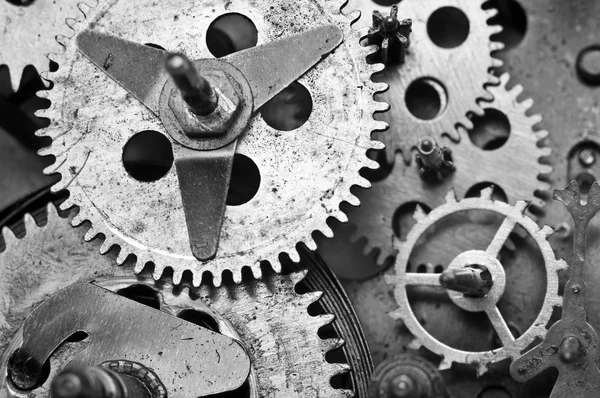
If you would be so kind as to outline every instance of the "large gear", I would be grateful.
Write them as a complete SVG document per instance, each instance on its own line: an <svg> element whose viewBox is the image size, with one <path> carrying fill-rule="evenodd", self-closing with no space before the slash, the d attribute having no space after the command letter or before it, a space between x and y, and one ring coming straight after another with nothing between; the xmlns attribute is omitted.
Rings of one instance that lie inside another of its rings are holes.
<svg viewBox="0 0 600 398"><path fill-rule="evenodd" d="M466 131L460 131L463 140L458 144L447 142L447 146L451 151L456 170L440 183L428 184L423 181L415 164L407 166L401 161L396 161L390 174L382 180L372 183L372 188L367 190L357 189L356 194L362 206L348 209L347 213L350 221L356 228L351 240L356 241L363 237L367 238L363 251L368 254L375 248L379 249L378 264L382 265L397 253L392 243L396 234L394 226L399 211L406 210L407 205L418 203L424 207L432 209L444 203L443 197L452 187L459 198L463 198L472 188L484 184L493 184L502 189L509 203L524 199L530 200L532 205L538 209L545 204L543 197L548 193L550 185L539 178L547 178L552 171L552 167L540 162L552 152L542 141L549 135L546 130L535 130L541 121L541 116L528 114L532 104L531 100L518 101L518 97L523 90L519 84L508 90L509 74L504 74L500 77L501 85L487 88L494 97L492 102L479 102L483 110L504 114L509 124L510 134L504 144L497 149L487 150L478 147L470 140ZM326 257L333 263L335 258Z"/></svg>
<svg viewBox="0 0 600 398"><path fill-rule="evenodd" d="M236 282L241 282L242 267L250 267L255 277L261 277L260 261L267 260L279 271L277 256L288 251L293 260L299 259L293 245L303 240L312 249L316 248L310 233L318 229L330 237L332 232L325 222L328 217L348 220L338 205L344 201L357 205L359 201L349 192L352 185L368 187L370 183L358 175L358 169L378 167L365 156L365 150L382 147L370 138L371 131L384 129L386 124L372 119L372 113L387 109L386 104L372 100L373 93L385 89L386 85L372 82L369 76L382 67L367 64L366 57L374 48L359 46L359 36L349 26L356 14L341 14L341 2L320 0L299 2L284 0L266 3L242 0L233 2L193 2L182 8L177 0L166 2L104 1L97 10L89 10L87 21L73 25L77 33L91 22L96 30L106 29L118 36L141 43L155 43L169 50L183 51L192 58L211 57L204 43L204 33L215 17L227 13L241 13L253 21L258 32L258 44L266 43L282 35L300 32L319 24L332 23L340 27L345 35L345 43L299 80L311 94L314 104L311 116L305 124L292 132L282 132L269 127L260 115L255 116L237 146L237 152L250 157L257 165L261 175L259 190L252 200L242 206L229 206L225 214L217 257L201 263L191 254L176 175L173 169L162 179L152 183L142 183L131 178L123 167L121 153L129 138L141 130L153 130L168 136L160 120L81 55L72 41L67 41L65 53L55 60L62 67L50 76L56 87L48 94L53 106L42 115L53 120L52 125L40 134L53 138L53 144L40 154L56 156L56 163L45 172L61 174L62 178L54 190L68 189L70 196L62 207L79 206L80 211L73 221L74 225L91 221L86 241L102 234L105 240L100 252L105 253L113 246L121 247L118 262L122 264L131 253L137 257L135 272L140 272L146 263L151 262L155 265L154 277L158 278L167 267L174 270L174 283L180 282L184 270L192 270L195 286L199 285L206 274L212 274L214 283L220 285L223 271L231 271Z"/></svg>
<svg viewBox="0 0 600 398"><path fill-rule="evenodd" d="M73 9L80 4L84 7L84 3L78 0L50 1L35 0L26 2L10 1L4 1L0 2L0 43L0 64L5 64L9 66L13 90L17 92L21 79L21 75L27 65L33 65L39 73L47 71L49 66L48 54L60 54L63 50L61 43L73 35L73 30L66 24L67 18L72 16ZM93 0L88 3L95 3Z"/></svg>
<svg viewBox="0 0 600 398"><path fill-rule="evenodd" d="M58 216L54 207L48 206L48 222L42 227L38 227L31 216L26 216L27 236L19 240L7 229L2 230L8 247L0 256L0 271L4 277L0 280L0 353L3 368L12 350L7 349L10 343L18 341L20 326L33 308L57 292L76 283L91 282L114 291L133 285L143 285L157 292L163 310L175 315L189 309L208 313L219 326L218 331L240 341L248 350L252 364L249 381L250 397L303 397L310 396L347 397L352 395L351 391L331 387L331 378L348 370L347 365L340 363L328 363L324 355L344 343L340 338L322 339L317 335L319 329L332 322L333 315L310 316L307 307L319 300L320 293L296 294L293 289L305 277L302 272L285 275L269 274L262 280L246 281L242 284L219 288L205 284L196 289L176 287L165 281L154 282L148 275L132 276L132 263L118 268L111 256L99 256L96 251L99 242L81 245L83 231L69 227L67 220ZM45 396L49 382L43 385L29 396ZM6 383L4 367L0 397L7 397ZM51 379L60 366L56 357L52 363ZM63 253L70 253L68 261L63 258ZM66 354L59 350L56 355Z"/></svg>
<svg viewBox="0 0 600 398"><path fill-rule="evenodd" d="M498 14L496 9L483 9L489 0L439 0L423 2L418 0L404 0L397 4L399 18L411 18L413 22L409 48L403 65L388 65L377 79L390 84L390 89L378 97L390 104L393 111L378 116L390 125L390 130L382 134L378 133L374 136L384 142L388 161L393 163L396 152L400 151L407 163L411 162L412 150L423 135L432 134L439 143L444 135L457 142L461 139L455 128L458 124L468 129L473 127L467 113L483 114L482 110L476 101L480 98L490 98L490 94L485 90L485 85L497 83L498 79L490 73L490 69L501 66L502 62L491 54L503 48L502 43L491 40L491 36L501 32L501 26L488 24L489 19ZM439 112L423 117L411 113L409 104L412 93L427 91L433 94L431 98L437 97ZM377 6L372 0L353 0L348 5L362 10L363 18L356 26L364 26L368 23L370 14ZM436 30L441 38L457 36L457 41L448 46L442 42L440 47L432 38ZM457 59L469 61L464 63L452 61Z"/></svg>
<svg viewBox="0 0 600 398"><path fill-rule="evenodd" d="M559 285L558 272L567 268L567 264L562 260L557 260L547 238L555 232L549 227L539 228L534 221L523 214L527 206L526 202L520 201L514 206L491 199L492 190L488 188L482 192L481 198L469 198L458 201L452 190L446 197L446 203L433 210L426 216L419 207L414 216L417 222L408 235L406 241L398 243L399 253L395 266L395 275L386 275L386 282L394 286L394 295L399 308L390 314L396 319L401 319L415 338L412 347L423 346L441 357L440 369L449 369L453 363L475 364L478 374L484 374L488 369L488 365L509 358L514 359L537 338L545 335L554 307L562 305L562 300L558 293ZM485 250L471 250L460 253L448 266L447 270L461 269L465 266L482 266L490 273L493 284L489 292L480 297L469 296L452 290L447 291L450 298L458 307L469 312L486 312L502 344L500 348L487 351L470 351L453 348L436 339L419 321L412 310L407 293L407 286L441 286L440 274L407 272L411 255L419 240L429 228L441 219L466 210L480 210L500 214L504 219L498 231ZM510 330L497 305L504 293L505 283L505 271L497 257L508 236L517 225L523 228L533 239L537 245L543 258L546 272L546 294L541 308L535 320L528 329L516 338Z"/></svg>

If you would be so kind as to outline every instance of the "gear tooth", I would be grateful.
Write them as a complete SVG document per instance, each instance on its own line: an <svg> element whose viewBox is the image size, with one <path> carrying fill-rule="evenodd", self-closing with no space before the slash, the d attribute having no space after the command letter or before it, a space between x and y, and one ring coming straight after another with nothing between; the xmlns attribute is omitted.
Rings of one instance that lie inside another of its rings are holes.
<svg viewBox="0 0 600 398"><path fill-rule="evenodd" d="M128 256L128 255L123 248L120 248L119 253L117 257L116 261L118 265L123 265L125 262ZM139 262L140 264L139 258L136 262L136 267L137 269Z"/></svg>
<svg viewBox="0 0 600 398"><path fill-rule="evenodd" d="M553 170L552 166L544 164L541 164L539 165L540 169L540 174L544 175L549 174L551 174Z"/></svg>
<svg viewBox="0 0 600 398"><path fill-rule="evenodd" d="M331 314L323 314L315 317L314 317L319 328L330 324L336 319L335 315ZM338 339L333 339L336 340L340 340Z"/></svg>
<svg viewBox="0 0 600 398"><path fill-rule="evenodd" d="M529 202L521 200L520 200L516 202L514 207L519 213L523 215L525 211L529 205Z"/></svg>
<svg viewBox="0 0 600 398"><path fill-rule="evenodd" d="M308 272L307 270L304 270L300 271L294 272L288 275L292 282L292 285L295 286L303 280L304 280Z"/></svg>
<svg viewBox="0 0 600 398"><path fill-rule="evenodd" d="M104 255L110 251L111 246L110 242L106 239L105 239L102 244L99 250L100 254Z"/></svg>
<svg viewBox="0 0 600 398"><path fill-rule="evenodd" d="M523 100L520 105L526 110L530 109L533 105L534 103L533 99L529 98L528 98L524 100Z"/></svg>
<svg viewBox="0 0 600 398"><path fill-rule="evenodd" d="M174 285L180 285L183 277L183 271L178 269L174 269L172 266L171 268L173 271L172 280ZM156 276L155 274L155 279L158 280L162 277L162 271L160 276L159 274L157 279Z"/></svg>
<svg viewBox="0 0 600 398"><path fill-rule="evenodd" d="M12 230L5 226L0 229L0 233L1 237L0 242L3 240L6 246L5 251L9 248L11 244L13 244L18 241L18 239ZM0 244L0 249L2 248L1 242ZM0 250L0 252L2 252L2 250Z"/></svg>
<svg viewBox="0 0 600 398"><path fill-rule="evenodd" d="M277 262L273 262L270 264L274 272L279 273L283 272L282 271L282 267L280 263L276 261ZM291 251L289 255L291 260L297 263L299 262L299 255L295 250ZM292 258L292 253L294 253L295 252L298 256L298 260L294 261Z"/></svg>
<svg viewBox="0 0 600 398"><path fill-rule="evenodd" d="M498 15L499 11L499 10L495 8L485 9L484 11L486 15L487 20L488 20ZM496 26L498 25L493 25Z"/></svg>
<svg viewBox="0 0 600 398"><path fill-rule="evenodd" d="M414 350L419 350L422 346L421 342L415 338L414 338L407 344L407 348Z"/></svg>
<svg viewBox="0 0 600 398"><path fill-rule="evenodd" d="M548 131L544 130L538 130L540 131L536 131L535 134L538 140L539 141L547 138L549 135Z"/></svg>
<svg viewBox="0 0 600 398"><path fill-rule="evenodd" d="M215 287L221 287L222 283L222 274L220 273L213 273L213 283Z"/></svg>
<svg viewBox="0 0 600 398"><path fill-rule="evenodd" d="M343 223L347 223L349 220L348 221L348 217L345 213L341 212L335 217L337 218L339 222Z"/></svg>
<svg viewBox="0 0 600 398"><path fill-rule="evenodd" d="M490 42L489 45L490 52L493 52L500 51L505 48L504 44L500 42ZM493 60L496 59L498 58L493 58Z"/></svg>
<svg viewBox="0 0 600 398"><path fill-rule="evenodd" d="M546 204L546 202L540 198L536 197L535 197L531 199L531 204L529 205L536 207L540 209L544 207Z"/></svg>
<svg viewBox="0 0 600 398"><path fill-rule="evenodd" d="M451 369L452 363L453 362L449 360L444 357L443 356L442 360L438 366L438 369L444 371L442 370L446 370Z"/></svg>
<svg viewBox="0 0 600 398"><path fill-rule="evenodd" d="M538 159L543 157L547 157L551 155L552 153L552 148L548 147L541 147L543 148L539 148L539 152ZM541 165L550 167L551 170L552 168L552 167L548 165Z"/></svg>
<svg viewBox="0 0 600 398"><path fill-rule="evenodd" d="M26 231L31 229L37 227L37 224L35 220L31 214L30 213L26 213L23 218L26 230Z"/></svg>
<svg viewBox="0 0 600 398"><path fill-rule="evenodd" d="M311 304L312 304L320 300L323 295L323 292L319 291L315 291L317 292L308 292L301 295L301 299L305 302L307 307Z"/></svg>
<svg viewBox="0 0 600 398"><path fill-rule="evenodd" d="M547 225L545 225L540 229L540 233L545 237L543 238L547 238L551 236L555 233L555 230L551 227Z"/></svg>
<svg viewBox="0 0 600 398"><path fill-rule="evenodd" d="M500 82L500 87L496 88L505 90L507 84L510 79L510 77L509 73L505 72L506 73L502 73L499 78Z"/></svg>
<svg viewBox="0 0 600 398"><path fill-rule="evenodd" d="M481 190L480 195L481 199L488 200L492 200L493 188L492 186L488 187L487 187Z"/></svg>
<svg viewBox="0 0 600 398"><path fill-rule="evenodd" d="M259 263L258 263L251 267L251 269L254 279L258 280L262 279L263 275L262 270Z"/></svg>
<svg viewBox="0 0 600 398"><path fill-rule="evenodd" d="M415 210L413 214L413 217L415 221L419 222L425 219L426 215L422 207L418 204L417 204L415 208Z"/></svg>
<svg viewBox="0 0 600 398"><path fill-rule="evenodd" d="M532 127L542 122L543 118L540 114L534 114L528 117Z"/></svg>
<svg viewBox="0 0 600 398"><path fill-rule="evenodd" d="M295 263L299 263L300 261L300 256L297 250L290 250L288 254L290 258L291 261Z"/></svg>
<svg viewBox="0 0 600 398"><path fill-rule="evenodd" d="M445 198L445 202L448 203L457 203L457 199L455 191L453 187L446 195Z"/></svg>
<svg viewBox="0 0 600 398"><path fill-rule="evenodd" d="M304 242L306 246L309 250L313 252L317 250L317 245L312 237L311 237ZM324 231L321 231L322 234L329 238L333 237L333 233L329 227L325 228L322 229L329 230L325 232L330 233L332 234L329 237L327 234L326 236Z"/></svg>
<svg viewBox="0 0 600 398"><path fill-rule="evenodd" d="M562 259L558 259L557 261L556 259L556 266L557 270L565 270L569 268L569 266L567 262L566 261ZM558 306L559 305L562 305L562 301L559 296L559 298L557 298L559 302Z"/></svg>
<svg viewBox="0 0 600 398"><path fill-rule="evenodd" d="M240 269L233 271L233 279L235 284L241 284L243 280L242 276L241 269Z"/></svg>
<svg viewBox="0 0 600 398"><path fill-rule="evenodd" d="M351 205L355 207L359 206L360 205L360 201L355 195L351 194L350 194L346 197L346 201Z"/></svg>
<svg viewBox="0 0 600 398"><path fill-rule="evenodd" d="M395 310L388 313L388 315L393 319L397 321L401 321L402 319L402 312L398 309Z"/></svg>
<svg viewBox="0 0 600 398"><path fill-rule="evenodd" d="M476 375L478 378L482 376L486 373L488 372L488 367L486 363L482 361L481 362L477 362L476 371Z"/></svg>
<svg viewBox="0 0 600 398"><path fill-rule="evenodd" d="M74 227L78 227L79 226L87 220L85 219L82 211L79 212L81 213L79 213L72 218L71 222ZM67 209L62 209L65 210Z"/></svg>
<svg viewBox="0 0 600 398"><path fill-rule="evenodd" d="M504 64L504 62L500 59L496 58L492 58L492 67L495 68L499 68L503 66ZM495 50L498 51L500 50Z"/></svg>
<svg viewBox="0 0 600 398"><path fill-rule="evenodd" d="M98 233L94 228L92 225L85 234L84 237L84 241L89 242L95 238L98 234Z"/></svg>

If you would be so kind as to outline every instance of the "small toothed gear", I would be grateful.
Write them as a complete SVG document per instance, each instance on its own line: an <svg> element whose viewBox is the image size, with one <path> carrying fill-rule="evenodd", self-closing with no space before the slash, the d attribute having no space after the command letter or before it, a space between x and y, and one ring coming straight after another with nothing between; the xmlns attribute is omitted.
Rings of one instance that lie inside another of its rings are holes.
<svg viewBox="0 0 600 398"><path fill-rule="evenodd" d="M262 280L245 280L242 284L220 288L204 284L198 288L173 286L168 280L154 282L149 275L132 276L132 264L118 267L111 256L100 256L97 252L97 242L81 245L82 232L80 228L72 228L66 219L59 217L55 208L51 204L48 208L48 220L44 226L38 226L30 215L25 216L26 236L19 240L6 227L2 231L7 249L0 253L0 332L0 396L4 397L6 390L6 365L10 355L14 352L23 336L21 326L33 308L56 293L76 283L93 283L112 291L120 291L133 285L142 285L155 292L163 311L176 315L186 310L196 310L208 316L219 332L239 341L246 347L252 363L248 384L251 397L304 397L312 395L341 398L353 396L352 392L332 387L330 378L349 371L348 365L341 363L328 363L325 358L327 353L345 343L341 338L320 339L318 330L333 321L334 315L310 316L307 308L321 298L321 292L295 293L295 286L304 278L305 272L296 272L288 275L270 274ZM57 350L50 360L53 373L63 367L66 359L75 352L68 350ZM28 396L49 396L50 379L33 391L28 391ZM72 348L79 343L65 343ZM64 259L64 253L69 253L69 259ZM291 341L303 343L289 345Z"/></svg>
<svg viewBox="0 0 600 398"><path fill-rule="evenodd" d="M503 44L489 38L501 31L501 26L489 24L488 20L497 14L497 10L482 8L489 0L437 0L424 2L419 0L403 0L398 5L398 14L413 21L410 46L403 65L388 65L376 80L390 84L390 90L377 97L391 105L394 111L377 117L390 125L389 131L373 134L386 145L386 153L389 163L393 162L397 151L401 152L406 163L412 162L412 152L422 135L431 134L438 142L442 142L442 136L447 136L457 143L461 138L454 127L459 124L469 129L473 125L467 116L469 112L482 115L482 110L476 102L478 98L491 99L484 86L497 83L498 79L490 73L490 69L501 66L503 62L493 57L492 52L503 49ZM421 115L412 113L406 97L426 91L439 98L439 110L436 115ZM348 6L362 10L363 18L356 23L356 27L368 26L368 19L377 4L370 0L351 0Z"/></svg>
<svg viewBox="0 0 600 398"><path fill-rule="evenodd" d="M491 200L492 189L488 188L482 191L480 198L469 198L457 201L454 192L450 191L446 197L446 203L434 209L427 216L419 206L413 217L417 222L408 235L406 241L397 243L399 253L395 265L395 275L389 274L385 275L387 283L394 286L394 295L399 308L390 314L393 318L401 320L415 338L410 348L425 347L442 358L439 369L449 369L453 363L472 364L476 366L479 376L486 372L489 364L498 362L508 358L514 359L537 338L544 338L554 307L561 306L562 300L558 294L559 282L558 272L567 268L567 264L562 260L557 260L547 238L555 232L548 225L540 229L532 219L524 215L527 203L519 200L513 207L507 203ZM503 347L487 351L471 351L456 349L445 344L433 337L418 320L409 303L407 287L424 286L442 287L439 274L407 272L411 255L419 240L428 229L444 218L468 210L479 210L499 214L504 217L502 224L485 250L467 250L457 255L445 269L452 271L474 266L483 267L491 274L492 286L485 296L468 296L456 291L447 290L450 300L463 310L471 312L485 312L501 342ZM497 303L502 298L506 284L505 268L498 259L498 255L509 235L516 226L523 228L537 244L544 261L546 276L546 292L542 306L532 325L516 338L500 312Z"/></svg>
<svg viewBox="0 0 600 398"><path fill-rule="evenodd" d="M370 137L372 131L385 128L385 124L372 118L373 112L387 110L387 105L373 100L373 94L386 88L385 84L372 82L370 77L382 65L367 65L366 57L374 48L359 45L360 35L349 26L356 15L344 15L340 10L343 1L305 1L249 2L245 0L206 5L204 1L184 4L180 0L131 2L123 0L104 3L99 10L87 10L87 21L73 25L78 33L92 21L95 30L105 30L119 37L139 43L156 43L168 50L183 52L191 58L212 57L204 43L204 33L215 18L226 13L239 13L253 21L258 32L258 46L284 35L299 33L318 25L335 24L343 30L345 39L343 44L298 80L310 93L313 101L312 112L306 123L292 132L279 131L269 126L259 113L254 117L237 145L237 152L252 159L260 171L260 185L256 194L247 204L226 207L216 259L200 262L191 253L185 218L175 170L171 169L162 179L151 183L136 181L123 169L122 148L134 134L146 130L157 131L171 140L160 120L77 51L74 40L65 42L66 52L55 60L62 66L50 76L56 87L48 94L53 106L42 114L54 122L40 134L52 138L52 145L39 153L56 156L56 163L45 172L61 174L62 180L54 186L54 191L69 190L70 197L61 206L65 209L77 205L80 211L73 224L92 223L85 240L101 235L105 238L100 252L105 253L114 245L120 248L119 265L132 255L138 260L134 272L140 272L149 261L155 265L154 277L158 279L166 268L172 268L174 283L180 282L184 271L191 270L196 287L208 273L219 286L224 271L231 271L236 282L241 282L242 268L249 267L257 278L261 277L260 261L267 260L279 272L278 255L288 251L293 261L299 260L295 245L303 240L311 249L317 248L310 234L317 229L329 237L333 234L325 221L330 216L345 222L348 218L339 208L340 202L359 203L349 189L355 185L369 187L369 182L358 174L361 167L378 168L366 155L366 150L383 147Z"/></svg>
<svg viewBox="0 0 600 398"><path fill-rule="evenodd" d="M385 17L378 11L373 11L373 24L368 33L368 44L379 46L378 56L380 61L385 64L397 62L403 64L407 49L410 43L410 35L412 23L411 19L398 20L398 9L397 5L393 5L389 16Z"/></svg>
<svg viewBox="0 0 600 398"><path fill-rule="evenodd" d="M63 50L61 44L64 40L72 35L73 31L65 22L67 18L72 16L73 11L81 1L77 0L45 1L41 0L27 1L20 5L13 1L4 1L0 2L0 49L0 64L5 64L9 67L13 90L17 91L21 78L21 74L27 65L33 65L39 73L47 71L49 66L48 54L60 54ZM89 3L95 3L97 0L90 0Z"/></svg>
<svg viewBox="0 0 600 398"><path fill-rule="evenodd" d="M523 90L519 84L508 90L509 74L504 74L500 77L501 85L487 88L494 98L491 102L480 102L480 106L488 113L505 116L511 132L503 145L496 149L484 150L473 143L464 129L459 130L462 138L459 144L446 141L439 146L448 147L452 154L453 165L456 169L440 183L430 184L423 183L416 163L408 166L399 160L394 164L391 173L383 180L372 183L372 188L367 190L357 189L356 194L362 206L349 208L347 212L350 222L357 228L351 240L355 241L363 237L368 239L363 252L368 253L375 249L380 249L377 262L380 266L398 253L392 244L395 235L394 228L398 212L405 210L408 205L417 203L427 208L432 209L444 203L444 195L453 188L459 198L463 198L472 188L481 184L493 184L502 189L509 204L521 199L530 200L533 208L540 209L546 204L542 197L549 192L550 184L539 179L547 177L552 171L552 167L541 162L551 154L551 149L543 144L549 132L535 129L542 120L542 116L528 113L534 102L528 99L521 102L517 99ZM327 255L327 260L336 261Z"/></svg>

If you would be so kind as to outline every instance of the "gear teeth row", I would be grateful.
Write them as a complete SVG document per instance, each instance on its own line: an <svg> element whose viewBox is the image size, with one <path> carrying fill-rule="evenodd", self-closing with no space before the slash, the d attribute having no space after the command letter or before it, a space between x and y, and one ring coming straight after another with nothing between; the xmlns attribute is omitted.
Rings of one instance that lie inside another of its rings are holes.
<svg viewBox="0 0 600 398"><path fill-rule="evenodd" d="M554 308L562 306L562 300L558 293L559 283L558 273L568 268L567 262L556 257L547 239L555 232L550 226L538 227L534 221L524 214L529 202L519 201L513 206L492 199L492 188L485 188L479 198L469 198L458 201L453 190L446 195L446 203L434 209L427 216L417 207L414 218L417 222L404 241L396 240L399 253L395 266L395 274L384 274L384 281L394 288L394 295L399 307L389 314L393 319L402 321L414 337L408 347L415 349L424 347L443 358L440 365L441 370L450 368L453 362L476 365L476 375L480 376L487 372L489 363L494 363L509 358L516 359L524 349L536 339L544 337ZM464 210L477 209L495 212L513 220L515 224L521 225L536 242L544 259L547 276L547 290L544 303L534 323L509 347L505 346L494 350L478 352L464 351L452 348L438 341L426 331L412 312L408 299L404 278L411 253L422 234L436 222L445 217Z"/></svg>
<svg viewBox="0 0 600 398"><path fill-rule="evenodd" d="M173 283L179 283L183 276L184 270L158 264L154 261L154 255L150 248L134 246L124 243L122 237L110 230L105 230L97 221L98 217L93 209L86 209L80 206L74 194L62 204L61 209L68 209L75 206L79 208L79 214L73 220L73 225L80 225L90 220L91 225L85 236L85 240L89 241L101 236L103 240L100 252L104 254L115 246L119 248L117 263L121 265L131 258L135 256L135 272L140 273L148 263L154 263L153 277L157 280L161 278L167 268L173 268ZM56 157L55 163L44 171L48 174L59 173L62 179L53 187L53 191L69 190L75 175L82 165L75 168L67 166L66 153L68 149L60 148L56 145L41 150L39 155ZM368 65L365 60L360 78L370 83L361 88L370 98L362 108L367 115L385 111L389 108L387 104L375 101L372 95L387 89L387 83L373 83L369 77L383 68L380 64ZM221 286L224 272L231 272L236 283L242 282L242 269L248 267L254 276L261 276L260 262L229 270L220 271L208 264L193 274L193 284L197 286L209 277L216 286ZM379 165L365 156L352 164L353 172L356 177L347 182L349 186L370 187L369 181L359 175L360 168L375 168ZM99 3L91 2L80 6L81 15L68 21L69 26L76 32L82 30L87 23L86 18ZM336 190L334 196L338 203L346 202L356 207L361 203L349 190ZM370 149L383 149L383 143L361 136L356 143L357 147L365 152ZM387 129L387 123L372 119L364 122L364 129L373 132ZM57 128L50 128L37 134L55 140L67 133ZM356 19L357 13L349 13L347 17L343 15L339 17L340 24L346 24L344 31L348 31L352 21ZM347 216L339 209L329 210L327 216L347 223ZM333 231L328 227L324 216L322 227L317 230L331 236ZM64 36L57 39L66 48L71 37ZM365 59L372 48L360 48L361 58ZM310 248L317 248L314 241L310 235L305 242ZM295 261L299 260L299 255L293 248L288 255ZM281 272L281 267L277 261L270 261L276 272ZM41 111L39 116L49 116L49 112ZM275 253L279 256L284 253Z"/></svg>

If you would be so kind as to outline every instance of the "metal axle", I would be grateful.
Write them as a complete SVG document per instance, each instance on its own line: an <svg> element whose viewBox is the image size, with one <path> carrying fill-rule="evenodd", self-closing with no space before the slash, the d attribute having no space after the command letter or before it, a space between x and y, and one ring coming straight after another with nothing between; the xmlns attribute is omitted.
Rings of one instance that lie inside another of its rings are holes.
<svg viewBox="0 0 600 398"><path fill-rule="evenodd" d="M481 297L488 293L493 283L489 271L475 266L457 270L449 269L446 270L441 274L439 279L442 286L447 289L460 292L467 296Z"/></svg>
<svg viewBox="0 0 600 398"><path fill-rule="evenodd" d="M176 86L180 91L183 99L193 113L201 116L205 116L213 112L216 108L218 104L218 96L208 81L200 75L198 71L189 59L184 54L170 54L166 61L166 69L171 76Z"/></svg>

